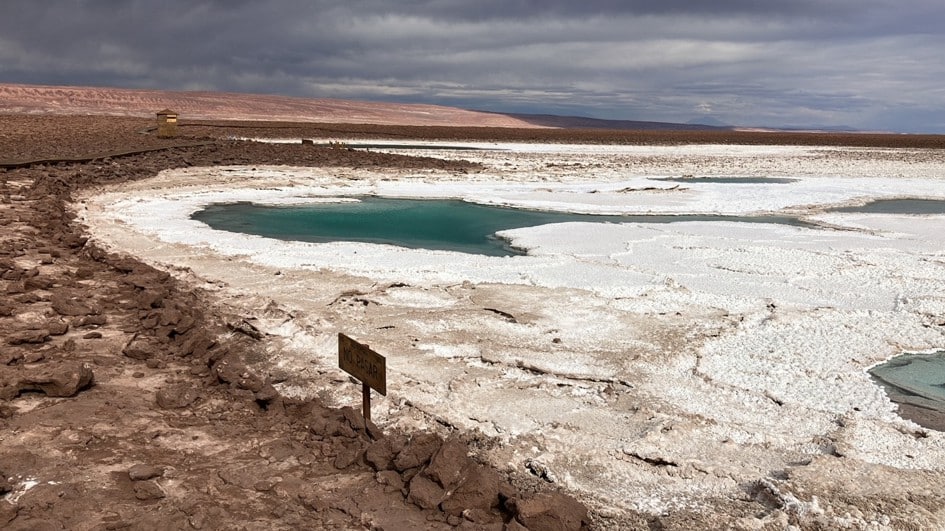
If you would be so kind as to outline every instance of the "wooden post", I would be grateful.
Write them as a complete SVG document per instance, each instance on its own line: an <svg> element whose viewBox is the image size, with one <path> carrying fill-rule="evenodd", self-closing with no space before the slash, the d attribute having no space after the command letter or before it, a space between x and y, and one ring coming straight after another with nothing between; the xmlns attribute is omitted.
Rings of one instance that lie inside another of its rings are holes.
<svg viewBox="0 0 945 531"><path fill-rule="evenodd" d="M368 345L362 344L339 332L338 338L339 352L339 368L358 379L362 385L363 416L367 420L371 420L370 403L370 393L372 388L381 394L386 396L386 358L370 349Z"/></svg>

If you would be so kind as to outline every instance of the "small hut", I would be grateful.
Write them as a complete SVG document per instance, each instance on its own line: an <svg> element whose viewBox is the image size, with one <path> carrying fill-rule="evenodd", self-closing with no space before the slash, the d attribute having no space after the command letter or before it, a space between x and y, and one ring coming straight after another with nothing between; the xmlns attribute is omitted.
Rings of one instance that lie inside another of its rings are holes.
<svg viewBox="0 0 945 531"><path fill-rule="evenodd" d="M157 136L160 137L171 138L177 136L177 131L178 113L167 109L157 112L158 129Z"/></svg>

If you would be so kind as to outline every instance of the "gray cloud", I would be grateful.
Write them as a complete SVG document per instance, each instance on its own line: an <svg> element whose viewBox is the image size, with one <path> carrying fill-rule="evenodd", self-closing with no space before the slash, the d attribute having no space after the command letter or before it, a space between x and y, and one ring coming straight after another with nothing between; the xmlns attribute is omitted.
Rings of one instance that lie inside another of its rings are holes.
<svg viewBox="0 0 945 531"><path fill-rule="evenodd" d="M195 90L220 90L445 104L499 111L578 114L604 118L679 121L708 116L739 125L780 125L841 124L867 129L945 132L941 109L945 109L945 63L938 57L945 46L945 7L936 1L846 0L719 1L647 0L541 0L426 0L329 2L294 0L170 0L159 3L142 0L6 0L0 20L0 81Z"/></svg>

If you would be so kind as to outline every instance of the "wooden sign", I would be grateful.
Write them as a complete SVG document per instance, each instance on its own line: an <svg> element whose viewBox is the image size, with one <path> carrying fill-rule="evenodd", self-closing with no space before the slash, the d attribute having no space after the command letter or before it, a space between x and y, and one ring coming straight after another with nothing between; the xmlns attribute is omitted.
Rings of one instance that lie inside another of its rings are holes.
<svg viewBox="0 0 945 531"><path fill-rule="evenodd" d="M370 349L367 345L362 344L339 332L339 367L382 395L386 395L386 358Z"/></svg>

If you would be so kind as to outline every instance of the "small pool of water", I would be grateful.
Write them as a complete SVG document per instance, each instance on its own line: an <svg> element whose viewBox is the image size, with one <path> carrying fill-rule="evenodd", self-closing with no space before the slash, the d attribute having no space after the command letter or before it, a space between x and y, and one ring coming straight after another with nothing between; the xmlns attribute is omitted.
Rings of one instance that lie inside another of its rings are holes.
<svg viewBox="0 0 945 531"><path fill-rule="evenodd" d="M674 177L656 178L651 180L655 180L686 183L702 183L725 184L787 184L797 182L799 179L767 177L721 177L707 176L705 177Z"/></svg>
<svg viewBox="0 0 945 531"><path fill-rule="evenodd" d="M877 200L858 206L837 208L829 211L833 212L898 214L905 215L940 214L945 214L945 200L917 199L894 199L890 200Z"/></svg>
<svg viewBox="0 0 945 531"><path fill-rule="evenodd" d="M930 354L905 353L873 368L869 372L874 379L883 386L892 401L902 404L908 404L945 413L945 350Z"/></svg>
<svg viewBox="0 0 945 531"><path fill-rule="evenodd" d="M215 204L195 213L191 218L205 223L214 229L256 235L290 241L324 242L347 241L387 244L410 248L454 251L492 256L507 256L526 253L510 246L508 242L496 236L499 231L564 222L624 223L666 223L688 221L728 221L785 224L799 226L813 226L796 218L784 216L749 217L698 215L628 215L624 216L576 214L487 206L456 200L427 200L360 197L358 202L320 203L297 206L262 206L249 203Z"/></svg>

